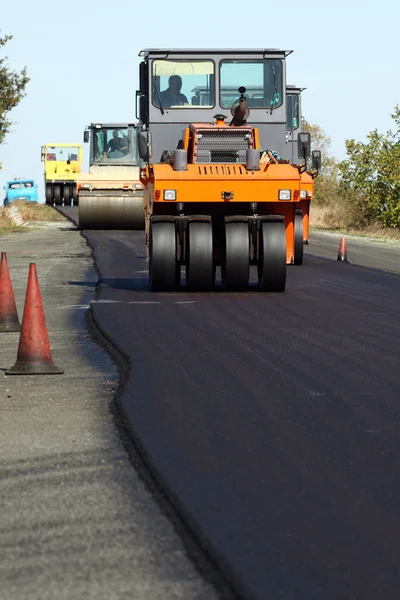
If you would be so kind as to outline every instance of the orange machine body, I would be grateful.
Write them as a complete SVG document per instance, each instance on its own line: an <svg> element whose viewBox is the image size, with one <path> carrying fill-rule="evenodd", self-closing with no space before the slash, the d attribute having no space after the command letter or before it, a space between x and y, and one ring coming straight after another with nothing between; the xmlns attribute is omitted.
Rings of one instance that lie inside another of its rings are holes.
<svg viewBox="0 0 400 600"><path fill-rule="evenodd" d="M204 131L228 135L238 129L248 136L248 148L259 151L258 130L249 126L243 127L233 127L217 121L215 124L194 123L184 130L182 140L182 148L188 151L188 162L186 170L175 171L172 164L167 162L148 165L141 171L141 181L144 187L144 201L146 217L146 233L148 234L149 217L153 214L175 214L175 204L184 202L185 208L194 214L204 211L206 203L210 212L230 214L229 205L233 205L231 214L247 214L250 203L257 203L257 215L277 214L284 215L285 219L287 265L294 262L294 226L295 210L299 207L302 176L297 166L269 159L260 165L260 170L247 170L246 164L201 163L196 161L198 157L198 138ZM290 191L290 199L279 200L281 190ZM174 200L165 199L165 191L175 190ZM200 210L196 211L196 204Z"/></svg>

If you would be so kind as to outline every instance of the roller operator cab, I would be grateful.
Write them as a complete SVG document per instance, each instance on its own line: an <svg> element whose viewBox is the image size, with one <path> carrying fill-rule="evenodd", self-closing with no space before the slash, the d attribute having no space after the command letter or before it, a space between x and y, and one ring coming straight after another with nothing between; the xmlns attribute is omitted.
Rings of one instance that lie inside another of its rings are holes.
<svg viewBox="0 0 400 600"><path fill-rule="evenodd" d="M222 284L225 290L244 290L248 288L250 265L257 268L259 290L283 292L286 284L286 265L295 263L295 217L300 199L301 174L308 165L292 165L289 160L280 158L286 152L286 58L291 51L276 50L142 50L140 69L140 89L137 93L140 125L138 136L139 155L147 164L141 171L146 219L146 243L148 250L150 283L152 290L174 290L180 286L181 267L185 266L187 287L191 290L212 291L216 278L216 266L221 267ZM306 162L310 154L310 138L304 138L301 150Z"/></svg>
<svg viewBox="0 0 400 600"><path fill-rule="evenodd" d="M292 164L298 163L302 162L301 149L299 134L304 134L303 126L302 105L302 92L306 89L292 85L286 87L287 109L287 135L288 151L287 156ZM296 219L302 221L303 232L302 236L304 245L309 243L309 226L310 204L314 196L314 180L321 166L321 151L314 150L312 153L312 163L315 167L315 171L305 171L301 174L300 197L299 207L296 214ZM295 258L295 264L301 264L302 260L300 249ZM297 232L301 228L297 225ZM298 245L301 240L297 240Z"/></svg>
<svg viewBox="0 0 400 600"><path fill-rule="evenodd" d="M81 229L144 229L143 187L140 181L139 172L139 166L140 160L138 156L136 126L128 123L93 123L84 130L84 143L89 143L89 172L80 174L77 184L79 207L79 223Z"/></svg>
<svg viewBox="0 0 400 600"><path fill-rule="evenodd" d="M45 194L46 204L60 206L70 206L77 203L76 188L76 182L81 169L82 157L82 146L78 144L49 143L41 147L41 159L44 164Z"/></svg>

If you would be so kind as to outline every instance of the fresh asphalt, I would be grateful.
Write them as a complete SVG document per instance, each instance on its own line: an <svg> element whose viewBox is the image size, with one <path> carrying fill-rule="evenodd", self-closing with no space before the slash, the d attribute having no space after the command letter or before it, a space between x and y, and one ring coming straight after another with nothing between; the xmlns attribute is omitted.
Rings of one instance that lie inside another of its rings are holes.
<svg viewBox="0 0 400 600"><path fill-rule="evenodd" d="M247 293L190 294L183 289L173 295L149 292L143 232L83 231L94 253L100 277L98 301L91 309L97 325L130 360L130 370L119 402L129 421L132 436L187 523L235 585L241 597L261 600L274 599L373 600L397 597L400 586L399 556L400 552L400 480L398 474L400 454L400 348L399 344L400 248L347 240L349 263L337 262L339 236L312 235L302 267L289 266L285 294L260 294L255 287ZM63 209L75 221L78 209Z"/></svg>

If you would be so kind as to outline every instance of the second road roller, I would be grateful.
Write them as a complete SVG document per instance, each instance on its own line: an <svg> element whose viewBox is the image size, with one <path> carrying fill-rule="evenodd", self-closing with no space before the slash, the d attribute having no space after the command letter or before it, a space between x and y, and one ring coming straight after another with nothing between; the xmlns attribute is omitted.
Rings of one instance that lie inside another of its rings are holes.
<svg viewBox="0 0 400 600"><path fill-rule="evenodd" d="M77 190L79 205L79 225L81 229L94 229L111 230L115 229L134 230L143 230L145 225L143 201L143 187L139 178L139 162L136 139L136 124L122 123L93 123L84 130L84 143L90 143L89 166L89 172L80 174L77 183Z"/></svg>

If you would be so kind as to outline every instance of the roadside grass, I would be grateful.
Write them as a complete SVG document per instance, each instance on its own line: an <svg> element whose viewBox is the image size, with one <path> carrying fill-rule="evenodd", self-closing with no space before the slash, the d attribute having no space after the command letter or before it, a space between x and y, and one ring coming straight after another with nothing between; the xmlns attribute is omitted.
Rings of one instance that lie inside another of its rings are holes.
<svg viewBox="0 0 400 600"><path fill-rule="evenodd" d="M44 204L39 204L15 200L11 206L17 207L20 215L24 222L32 221L55 222L61 222L66 221L65 217L52 207Z"/></svg>
<svg viewBox="0 0 400 600"><path fill-rule="evenodd" d="M7 235L7 234L22 230L22 228L15 225L10 216L8 212L8 209L4 207L0 207L0 235Z"/></svg>
<svg viewBox="0 0 400 600"><path fill-rule="evenodd" d="M400 228L385 228L377 223L366 223L362 221L357 213L355 208L345 201L339 198L335 198L329 205L321 205L316 202L311 202L310 211L310 230L332 233L345 234L360 237L366 237L375 238L387 242L389 241L400 242Z"/></svg>

